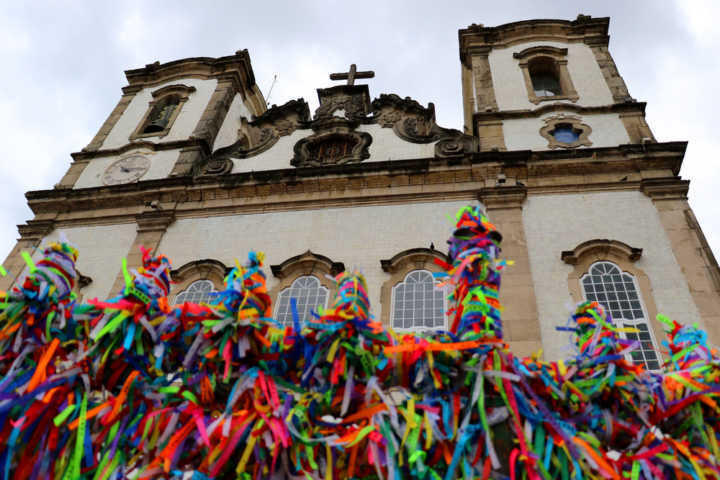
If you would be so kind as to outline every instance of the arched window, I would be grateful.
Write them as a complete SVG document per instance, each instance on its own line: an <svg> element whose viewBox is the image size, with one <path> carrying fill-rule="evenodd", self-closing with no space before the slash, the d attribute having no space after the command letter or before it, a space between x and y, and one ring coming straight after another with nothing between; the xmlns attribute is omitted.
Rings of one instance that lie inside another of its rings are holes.
<svg viewBox="0 0 720 480"><path fill-rule="evenodd" d="M537 97L545 97L558 96L563 94L559 76L558 68L556 63L552 58L546 57L536 57L528 62L528 68L534 92Z"/></svg>
<svg viewBox="0 0 720 480"><path fill-rule="evenodd" d="M402 282L393 287L392 294L392 328L397 329L446 329L445 313L446 309L444 292L436 287L436 283L431 272L424 270L415 270L407 274Z"/></svg>
<svg viewBox="0 0 720 480"><path fill-rule="evenodd" d="M130 137L130 140L145 137L163 137L169 134L173 124L180 112L183 104L189 99L191 94L195 91L195 87L178 84L164 87L152 92L153 99L148 103L148 109L136 129Z"/></svg>
<svg viewBox="0 0 720 480"><path fill-rule="evenodd" d="M528 98L530 102L537 104L543 101L568 100L572 102L578 101L579 97L575 89L567 67L567 48L560 48L549 46L533 46L513 54L513 57L519 61L518 65L521 69L528 93Z"/></svg>
<svg viewBox="0 0 720 480"><path fill-rule="evenodd" d="M320 281L314 276L301 276L294 280L290 286L280 291L277 300L275 314L275 319L282 324L293 325L293 317L291 305L291 299L295 297L297 304L297 309L300 321L303 322L311 318L311 312L319 306L326 307L328 298L328 289L321 285Z"/></svg>
<svg viewBox="0 0 720 480"><path fill-rule="evenodd" d="M657 345L634 277L628 273L621 271L616 264L606 261L600 261L591 265L588 272L580 278L584 296L587 300L596 301L605 307L610 313L616 325L620 327L634 328L638 331L634 333L622 333L627 339L639 341L641 346L631 353L632 359L637 364L644 364L649 370L656 370L660 368L660 362Z"/></svg>
<svg viewBox="0 0 720 480"><path fill-rule="evenodd" d="M149 114L141 133L144 134L160 133L166 130L175 111L178 107L181 99L176 95L171 95L166 97L165 97L154 105Z"/></svg>
<svg viewBox="0 0 720 480"><path fill-rule="evenodd" d="M174 304L181 304L185 302L200 303L205 303L210 299L211 295L215 290L212 281L205 279L195 281L189 285L187 289L176 295Z"/></svg>

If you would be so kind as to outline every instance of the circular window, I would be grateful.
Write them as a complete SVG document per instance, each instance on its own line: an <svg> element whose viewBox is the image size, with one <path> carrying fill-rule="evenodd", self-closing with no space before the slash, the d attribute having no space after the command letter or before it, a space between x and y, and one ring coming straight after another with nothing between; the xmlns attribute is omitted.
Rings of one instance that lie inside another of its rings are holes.
<svg viewBox="0 0 720 480"><path fill-rule="evenodd" d="M570 144L577 142L579 140L581 131L579 129L575 129L569 124L559 124L549 133L554 137L556 141L561 143Z"/></svg>

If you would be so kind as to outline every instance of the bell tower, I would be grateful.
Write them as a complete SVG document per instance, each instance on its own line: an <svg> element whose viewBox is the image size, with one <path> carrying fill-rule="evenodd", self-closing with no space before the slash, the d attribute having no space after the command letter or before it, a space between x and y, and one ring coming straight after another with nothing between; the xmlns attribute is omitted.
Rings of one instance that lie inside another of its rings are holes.
<svg viewBox="0 0 720 480"><path fill-rule="evenodd" d="M89 144L79 152L72 153L73 163L56 187L60 189L91 188L132 183L141 180L154 180L191 175L203 168L213 150L235 141L241 120L262 114L266 109L265 101L256 84L247 50L239 50L234 55L217 58L190 58L162 64L158 62L124 72L128 82L117 105Z"/></svg>
<svg viewBox="0 0 720 480"><path fill-rule="evenodd" d="M487 151L569 149L588 147L603 147L654 142L654 137L644 119L645 103L635 101L631 96L608 50L608 33L609 19L579 15L576 20L528 20L492 27L474 24L459 33L465 132L480 137L481 149Z"/></svg>

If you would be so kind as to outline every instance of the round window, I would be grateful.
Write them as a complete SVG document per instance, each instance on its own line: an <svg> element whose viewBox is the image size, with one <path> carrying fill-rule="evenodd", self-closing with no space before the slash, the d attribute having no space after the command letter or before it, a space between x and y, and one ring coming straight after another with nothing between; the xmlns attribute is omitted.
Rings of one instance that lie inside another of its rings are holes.
<svg viewBox="0 0 720 480"><path fill-rule="evenodd" d="M571 144L578 141L580 136L580 130L574 128L569 124L558 124L553 131L550 132L557 142Z"/></svg>

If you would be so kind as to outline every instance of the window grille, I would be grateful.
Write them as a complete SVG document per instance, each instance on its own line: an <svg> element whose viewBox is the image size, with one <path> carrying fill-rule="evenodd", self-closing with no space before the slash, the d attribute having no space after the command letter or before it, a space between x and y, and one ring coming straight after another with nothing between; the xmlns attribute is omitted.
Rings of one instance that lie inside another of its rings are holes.
<svg viewBox="0 0 720 480"><path fill-rule="evenodd" d="M293 281L291 286L282 290L278 295L275 318L280 323L289 325L293 325L293 318L290 299L295 297L297 304L297 308L300 321L303 322L311 318L311 312L319 306L326 307L328 296L328 289L322 286L317 278L312 276L302 276Z"/></svg>
<svg viewBox="0 0 720 480"><path fill-rule="evenodd" d="M415 270L406 275L404 281L392 288L392 325L394 329L413 329L417 330L436 329L446 329L446 318L445 314L446 308L444 292L436 287L436 283L431 273L424 270Z"/></svg>
<svg viewBox="0 0 720 480"><path fill-rule="evenodd" d="M174 304L180 304L186 302L201 303L206 302L210 299L211 295L215 290L212 282L206 279L202 279L194 282L187 287L187 289L176 295Z"/></svg>
<svg viewBox="0 0 720 480"><path fill-rule="evenodd" d="M620 270L616 264L604 261L593 264L587 273L580 279L586 300L596 301L609 311L616 325L638 329L636 333L621 333L626 339L640 341L640 347L631 352L632 361L637 364L644 364L647 369L658 370L661 364L655 339L633 276Z"/></svg>

